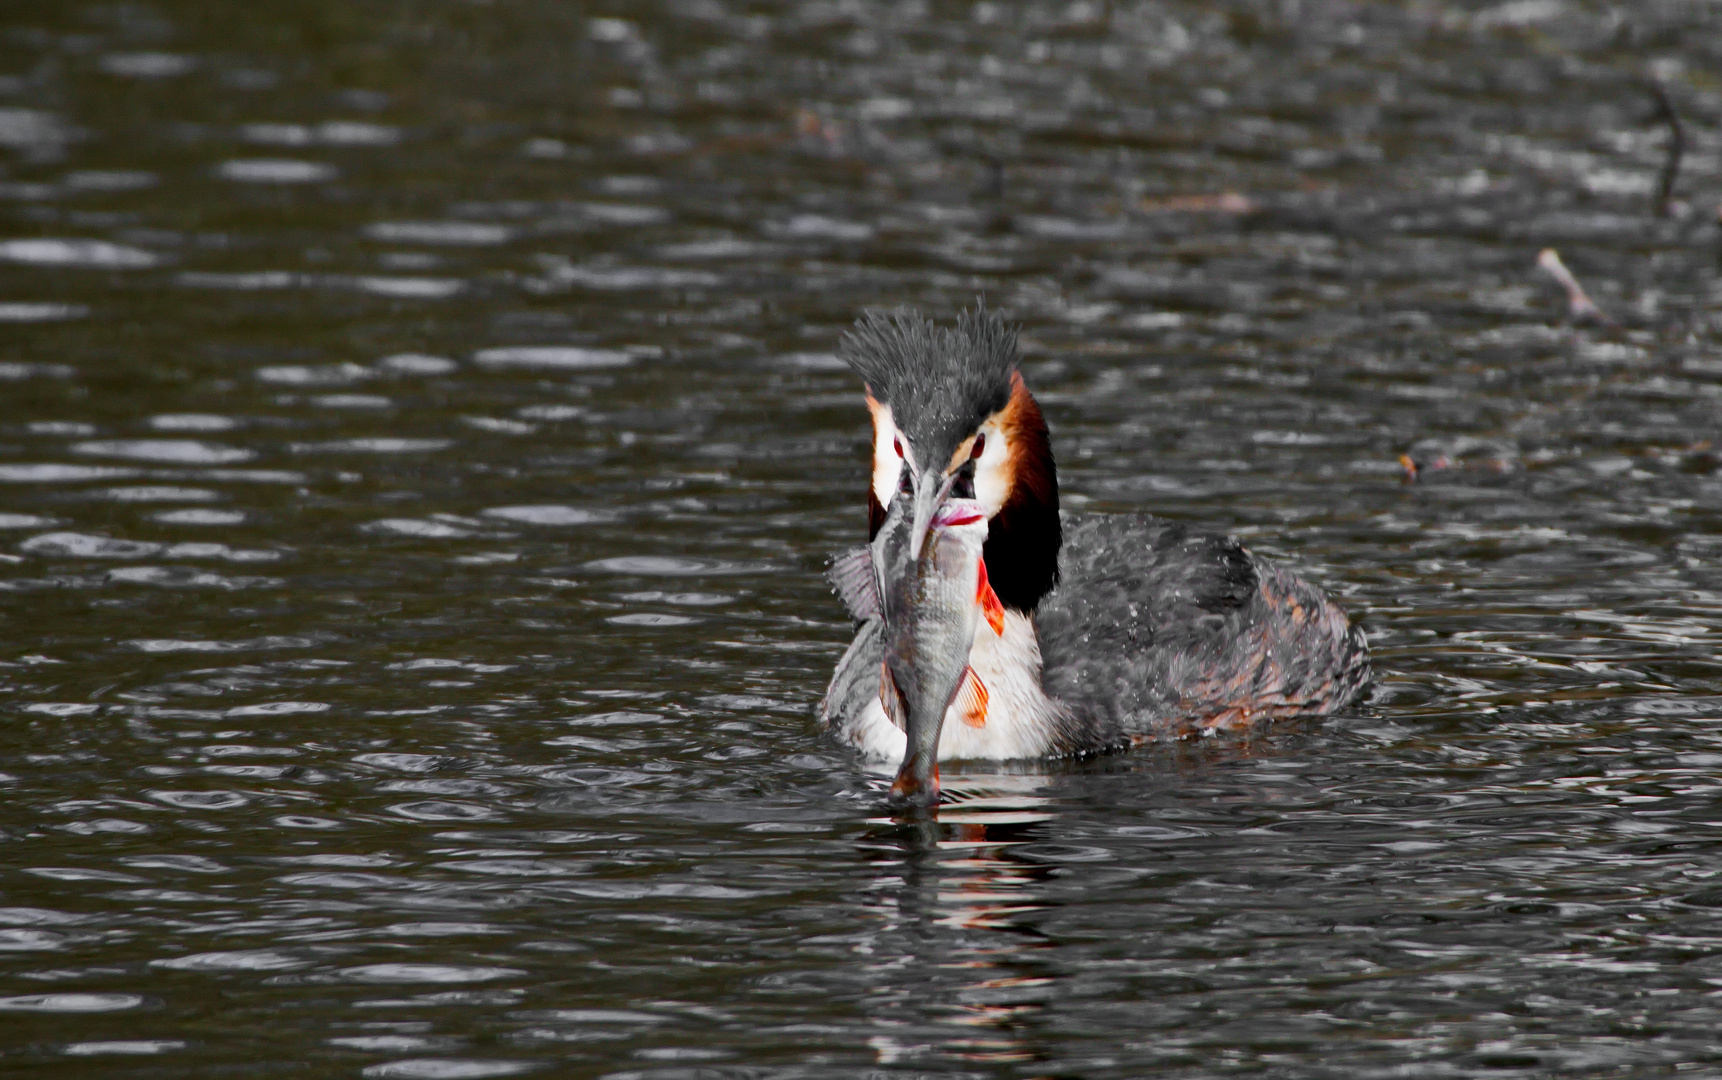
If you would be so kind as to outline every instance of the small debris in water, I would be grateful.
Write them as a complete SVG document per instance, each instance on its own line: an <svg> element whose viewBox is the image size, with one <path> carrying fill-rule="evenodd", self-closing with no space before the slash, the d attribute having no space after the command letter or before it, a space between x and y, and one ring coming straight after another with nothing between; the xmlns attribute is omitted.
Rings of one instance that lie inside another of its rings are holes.
<svg viewBox="0 0 1722 1080"><path fill-rule="evenodd" d="M1138 206L1147 213L1217 213L1243 215L1257 212L1261 207L1248 197L1235 191L1216 193L1175 196L1157 199L1143 199Z"/></svg>
<svg viewBox="0 0 1722 1080"><path fill-rule="evenodd" d="M1540 252L1536 265L1563 287L1567 294L1570 317L1576 322L1592 321L1605 325L1612 325L1612 321L1592 302L1576 278L1564 264L1554 248L1545 248Z"/></svg>

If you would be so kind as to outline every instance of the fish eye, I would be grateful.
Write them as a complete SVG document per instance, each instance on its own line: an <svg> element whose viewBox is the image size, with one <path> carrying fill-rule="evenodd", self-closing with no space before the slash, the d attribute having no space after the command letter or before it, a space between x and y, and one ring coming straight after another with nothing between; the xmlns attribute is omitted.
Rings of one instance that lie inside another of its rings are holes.
<svg viewBox="0 0 1722 1080"><path fill-rule="evenodd" d="M970 460L978 460L983 454L985 449L986 441L985 433L979 433L976 436L972 445Z"/></svg>

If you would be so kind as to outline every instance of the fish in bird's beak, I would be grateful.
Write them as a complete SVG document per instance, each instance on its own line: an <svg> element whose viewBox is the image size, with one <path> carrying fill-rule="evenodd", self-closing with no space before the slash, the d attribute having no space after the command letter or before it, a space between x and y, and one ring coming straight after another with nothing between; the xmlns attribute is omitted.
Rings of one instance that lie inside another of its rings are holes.
<svg viewBox="0 0 1722 1080"><path fill-rule="evenodd" d="M901 721L907 736L905 757L892 789L893 798L912 805L937 805L939 794L936 754L946 710L970 681L979 686L967 664L984 595L989 595L982 556L988 523L981 503L969 499L945 500L941 495L923 515L924 499L915 497L911 513L905 513L906 498L895 499L891 512L873 544L873 562L880 581L886 632L885 660L881 674L881 695L888 710ZM937 476L925 478L919 493L938 489Z"/></svg>
<svg viewBox="0 0 1722 1080"><path fill-rule="evenodd" d="M910 534L909 559L914 560L919 558L933 524L935 516L944 505L955 483L956 475L944 476L939 469L930 469L913 481L914 497L912 528Z"/></svg>

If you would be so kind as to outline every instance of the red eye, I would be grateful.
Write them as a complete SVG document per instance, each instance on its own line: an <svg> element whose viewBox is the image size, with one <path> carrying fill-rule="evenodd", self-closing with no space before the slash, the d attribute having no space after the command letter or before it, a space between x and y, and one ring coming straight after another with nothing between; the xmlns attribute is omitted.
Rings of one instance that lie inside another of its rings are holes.
<svg viewBox="0 0 1722 1080"><path fill-rule="evenodd" d="M986 437L984 433L977 434L972 445L970 460L978 460L984 453L986 442Z"/></svg>
<svg viewBox="0 0 1722 1080"><path fill-rule="evenodd" d="M900 438L893 438L893 451L897 457L902 458L904 455Z"/></svg>

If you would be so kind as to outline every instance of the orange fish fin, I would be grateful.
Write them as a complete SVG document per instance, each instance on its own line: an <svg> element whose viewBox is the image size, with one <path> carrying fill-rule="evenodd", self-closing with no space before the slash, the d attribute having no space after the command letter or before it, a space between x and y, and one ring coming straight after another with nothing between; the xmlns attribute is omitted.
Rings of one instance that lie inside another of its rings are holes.
<svg viewBox="0 0 1722 1080"><path fill-rule="evenodd" d="M989 694L986 688L971 666L965 670L964 678L956 698L959 713L964 723L976 728L984 727L987 717Z"/></svg>
<svg viewBox="0 0 1722 1080"><path fill-rule="evenodd" d="M979 561L979 569L976 598L981 607L986 620L996 634L1002 636L1004 632L1005 613L1003 605L990 585L984 558Z"/></svg>

